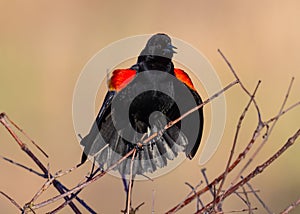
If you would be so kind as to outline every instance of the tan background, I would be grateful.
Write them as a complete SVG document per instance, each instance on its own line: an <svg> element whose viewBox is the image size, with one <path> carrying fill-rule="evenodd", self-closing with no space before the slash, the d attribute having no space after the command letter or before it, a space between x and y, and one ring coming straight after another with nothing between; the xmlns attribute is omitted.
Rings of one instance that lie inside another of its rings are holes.
<svg viewBox="0 0 300 214"><path fill-rule="evenodd" d="M300 80L299 70L300 66L299 54L300 44L300 1L164 1L68 1L64 0L57 3L41 1L0 1L0 112L4 111L36 140L48 153L50 157L48 161L52 172L62 169L67 169L79 162L81 153L72 125L72 96L76 81L83 67L95 53L109 44L124 37L150 33L163 32L186 41L202 52L211 61L224 85L234 79L217 51L220 47L229 58L247 87L252 90L258 80L263 80L257 97L264 119L268 119L278 111L286 89L292 76L297 78L288 105L299 100ZM300 195L299 139L297 144L263 173L251 182L260 193L266 204L270 206L274 212L279 212ZM146 205L141 208L141 213L151 213L152 190L155 189L155 213L162 213L184 198L188 191L185 181L195 185L202 179L196 157L195 161L186 162L171 173L152 182L139 182L135 185L133 200L135 206L144 201ZM112 176L106 176L86 189L79 195L99 213L118 213L124 206L124 194L121 182ZM43 183L43 179L8 163L0 158L0 189L8 194L21 204L28 201ZM237 87L226 94L227 104L227 120L226 129L221 146L215 156L205 165L209 178L213 178L223 170L226 157L229 153L238 117L248 99ZM282 118L268 144L251 167L265 160L299 128L300 109L298 108ZM0 127L0 155L7 157L36 169L32 163L20 150L4 129ZM257 122L253 109L248 116L238 149L242 149L249 138ZM69 187L79 182L89 169L88 163L84 168L62 179ZM245 207L234 195L229 203L225 204L225 211L238 210ZM1 213L16 213L17 211L8 201L0 197ZM195 203L180 213L189 213L195 210ZM263 208L252 198L253 206L260 209L259 213L264 213ZM53 195L57 192L53 190L44 196ZM69 207L60 213L70 213ZM38 213L43 213L50 209L41 209Z"/></svg>

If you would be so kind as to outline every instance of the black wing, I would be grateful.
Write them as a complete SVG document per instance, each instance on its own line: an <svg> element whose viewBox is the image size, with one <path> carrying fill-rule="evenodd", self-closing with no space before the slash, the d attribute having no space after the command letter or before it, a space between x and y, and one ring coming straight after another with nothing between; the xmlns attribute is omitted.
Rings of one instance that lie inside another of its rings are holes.
<svg viewBox="0 0 300 214"><path fill-rule="evenodd" d="M189 142L186 148L186 156L190 159L192 159L195 155L199 147L201 141L203 130L204 120L203 111L203 107L202 107L197 111L188 116L194 116L192 115L198 114L199 116L199 127L198 134L196 142ZM196 103L196 105L200 105L202 104L202 100L199 94L195 91L190 89Z"/></svg>
<svg viewBox="0 0 300 214"><path fill-rule="evenodd" d="M111 104L114 97L116 93L115 91L108 91L106 95L102 106L90 131L88 135L87 135L82 139L80 143L84 148L84 150L82 154L81 163L82 164L87 160L88 154L89 154L94 141L97 137L99 135L99 131L101 127L101 125L103 121L111 112Z"/></svg>

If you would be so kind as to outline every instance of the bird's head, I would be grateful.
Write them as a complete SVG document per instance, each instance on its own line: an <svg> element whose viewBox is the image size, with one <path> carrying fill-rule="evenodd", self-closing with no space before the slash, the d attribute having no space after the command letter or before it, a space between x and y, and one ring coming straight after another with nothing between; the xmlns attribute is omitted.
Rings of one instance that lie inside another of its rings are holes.
<svg viewBox="0 0 300 214"><path fill-rule="evenodd" d="M145 48L143 50L140 55L141 56L148 56L153 57L157 56L171 59L172 58L174 53L177 53L173 50L177 48L171 44L171 38L167 35L162 33L158 33L158 34L153 35L148 41Z"/></svg>

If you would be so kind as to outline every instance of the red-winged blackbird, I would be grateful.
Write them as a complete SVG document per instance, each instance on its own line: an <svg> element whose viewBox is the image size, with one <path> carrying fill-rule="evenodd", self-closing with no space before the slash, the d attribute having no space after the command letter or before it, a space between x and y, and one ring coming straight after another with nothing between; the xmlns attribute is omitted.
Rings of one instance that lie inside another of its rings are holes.
<svg viewBox="0 0 300 214"><path fill-rule="evenodd" d="M138 58L137 63L128 69L118 69L113 71L112 76L109 81L109 90L107 93L102 106L88 135L83 138L80 144L84 146L81 163L84 163L89 155L93 156L95 161L104 169L112 165L136 146L142 136L146 138L156 132L162 130L167 123L176 119L181 115L190 109L202 103L201 98L195 89L190 78L183 70L175 68L172 62L175 47L171 44L171 40L169 36L165 34L159 33L150 38ZM186 156L191 159L194 157L199 146L202 135L203 127L203 111L201 107L199 110L191 114L147 143L137 150L133 171L133 174L141 174L154 171L167 165L168 160L172 160L177 156L179 152L185 152ZM129 174L130 157L116 167L122 175Z"/></svg>

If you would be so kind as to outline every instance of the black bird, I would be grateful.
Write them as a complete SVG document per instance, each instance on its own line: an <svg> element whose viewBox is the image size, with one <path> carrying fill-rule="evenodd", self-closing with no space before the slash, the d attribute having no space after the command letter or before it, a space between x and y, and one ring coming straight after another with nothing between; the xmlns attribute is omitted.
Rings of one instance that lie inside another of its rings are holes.
<svg viewBox="0 0 300 214"><path fill-rule="evenodd" d="M85 162L88 156L92 156L102 169L106 169L117 161L134 148L138 148L134 160L133 171L133 175L139 174L150 173L167 165L168 161L172 160L177 156L179 152L185 152L186 156L190 159L194 157L200 144L203 128L203 110L202 108L180 121L167 130L163 130L164 126L169 122L178 118L184 113L190 109L202 103L201 98L194 87L192 82L188 75L181 69L174 68L172 58L176 48L172 44L169 36L163 33L159 33L152 36L148 41L145 47L141 52L135 65L128 69L120 69L114 70L109 81L109 89L105 97L103 104L89 133L82 139L80 144L84 147L84 151L82 155L81 163ZM123 175L129 174L131 157L129 157L115 168ZM137 145L138 142L142 142L141 138L145 139L159 131L160 134L147 143Z"/></svg>

